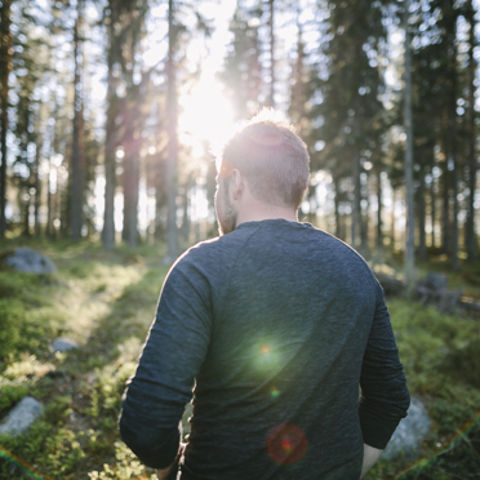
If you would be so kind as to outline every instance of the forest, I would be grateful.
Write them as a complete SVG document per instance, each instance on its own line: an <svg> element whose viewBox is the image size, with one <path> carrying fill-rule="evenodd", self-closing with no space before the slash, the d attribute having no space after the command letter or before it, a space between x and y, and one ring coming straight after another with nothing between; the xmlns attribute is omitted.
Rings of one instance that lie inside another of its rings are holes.
<svg viewBox="0 0 480 480"><path fill-rule="evenodd" d="M301 208L304 217L364 251L380 248L403 249L408 243L422 261L438 250L448 255L455 270L461 261L473 261L478 247L478 221L476 115L478 76L477 20L474 1L338 1L298 2L293 6L287 1L200 2L120 1L1 1L1 106L0 235L61 237L76 240L100 234L105 249L122 240L132 247L139 243L167 240L169 256L175 258L182 241L187 243L213 233L212 193L215 173L213 158L235 122L251 117L265 105L282 111L309 145L312 170L309 194Z"/></svg>
<svg viewBox="0 0 480 480"><path fill-rule="evenodd" d="M386 479L475 478L480 470L480 379L476 370L480 355L479 308L470 313L445 306L444 297L452 292L480 307L480 196L478 168L480 107L479 0L97 0L0 0L0 372L0 420L27 393L47 403L45 415L23 437L11 438L0 433L0 478L110 479L153 478L119 440L115 424L126 379L131 374L154 311L156 298L169 265L190 245L218 234L213 203L217 159L224 143L237 127L265 108L271 108L293 125L308 146L311 162L309 187L298 217L352 245L385 278L392 321L412 393L424 401L433 424L419 456L380 462L368 478ZM51 257L58 270L52 275L31 276L7 269L3 258L17 246L29 246ZM439 306L419 294L411 299L418 280L432 272L446 277ZM81 348L65 353L47 351L52 339L71 336Z"/></svg>

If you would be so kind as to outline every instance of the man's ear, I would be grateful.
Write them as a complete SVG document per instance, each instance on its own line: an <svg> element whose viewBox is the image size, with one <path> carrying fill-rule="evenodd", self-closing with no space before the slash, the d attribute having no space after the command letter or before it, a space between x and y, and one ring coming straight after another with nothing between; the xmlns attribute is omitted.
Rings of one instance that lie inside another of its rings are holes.
<svg viewBox="0 0 480 480"><path fill-rule="evenodd" d="M232 200L238 200L243 192L245 188L245 181L243 177L238 169L233 169L231 179L230 192L232 196Z"/></svg>

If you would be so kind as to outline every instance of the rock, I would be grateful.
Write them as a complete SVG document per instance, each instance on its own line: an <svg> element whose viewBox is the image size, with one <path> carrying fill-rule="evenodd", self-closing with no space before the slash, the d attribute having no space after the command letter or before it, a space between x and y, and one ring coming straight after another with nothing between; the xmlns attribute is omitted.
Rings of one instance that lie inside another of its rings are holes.
<svg viewBox="0 0 480 480"><path fill-rule="evenodd" d="M7 434L17 436L24 432L43 412L43 405L32 397L28 396L22 399L8 414L4 423L0 423L0 434Z"/></svg>
<svg viewBox="0 0 480 480"><path fill-rule="evenodd" d="M382 455L382 458L390 460L402 453L407 457L414 456L418 449L421 440L427 435L430 430L431 421L423 404L419 399L412 397L411 404L408 410L407 417L402 419Z"/></svg>
<svg viewBox="0 0 480 480"><path fill-rule="evenodd" d="M56 268L52 261L41 253L26 247L24 247L15 249L13 253L5 257L5 261L8 266L16 270L27 273L42 274L50 274L56 271Z"/></svg>
<svg viewBox="0 0 480 480"><path fill-rule="evenodd" d="M441 274L433 273L428 273L424 279L419 283L429 289L437 292L441 292L447 289L448 280L447 276Z"/></svg>
<svg viewBox="0 0 480 480"><path fill-rule="evenodd" d="M78 344L74 341L68 338L65 338L59 337L52 342L51 347L53 353L58 352L65 352L71 350L78 349Z"/></svg>

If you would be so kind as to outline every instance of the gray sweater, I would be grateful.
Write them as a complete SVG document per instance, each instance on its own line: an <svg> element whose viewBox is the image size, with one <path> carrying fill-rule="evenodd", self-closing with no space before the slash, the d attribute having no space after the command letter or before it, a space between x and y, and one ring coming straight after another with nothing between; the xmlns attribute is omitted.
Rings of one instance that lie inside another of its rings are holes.
<svg viewBox="0 0 480 480"><path fill-rule="evenodd" d="M406 415L409 397L381 288L367 264L355 251L337 239L307 224L280 220L242 223L233 233L197 245L181 256L170 271L162 288L156 316L149 333L134 377L130 380L123 402L120 424L121 437L147 466L165 467L175 459L179 438L178 425L187 402L193 397L191 428L181 479L263 480L272 479L325 479L358 480L361 468L364 442L378 448L384 448L401 418Z"/></svg>

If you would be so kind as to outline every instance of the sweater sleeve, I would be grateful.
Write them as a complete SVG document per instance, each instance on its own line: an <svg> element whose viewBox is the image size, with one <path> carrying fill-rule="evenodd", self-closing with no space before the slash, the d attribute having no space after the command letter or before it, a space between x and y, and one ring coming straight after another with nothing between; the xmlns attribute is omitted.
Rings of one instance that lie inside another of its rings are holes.
<svg viewBox="0 0 480 480"><path fill-rule="evenodd" d="M377 284L377 302L375 314L363 361L361 376L361 396L359 410L361 426L365 443L373 447L381 449L385 448L390 438L401 419L406 416L410 400L402 365L399 360L398 354L388 312L381 287Z"/></svg>
<svg viewBox="0 0 480 480"><path fill-rule="evenodd" d="M130 379L123 400L119 424L121 437L145 465L155 468L165 468L173 462L178 451L180 435L179 426L185 405L191 400L194 380L203 362L209 344L211 319L209 307L209 289L208 282L193 262L184 259L175 265L169 273L164 283L160 296L155 320L152 324L143 349L135 375Z"/></svg>

